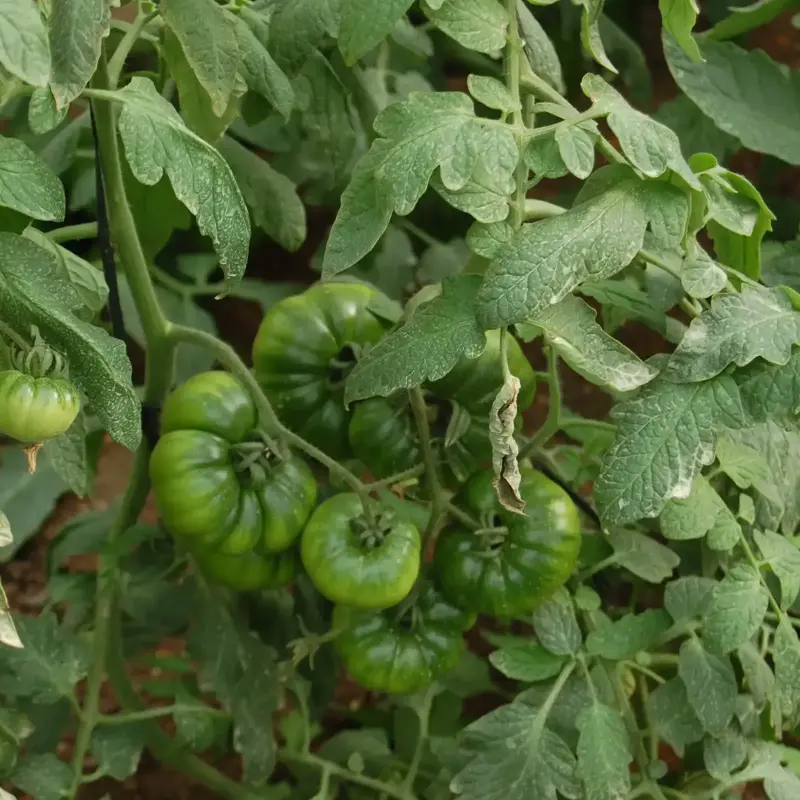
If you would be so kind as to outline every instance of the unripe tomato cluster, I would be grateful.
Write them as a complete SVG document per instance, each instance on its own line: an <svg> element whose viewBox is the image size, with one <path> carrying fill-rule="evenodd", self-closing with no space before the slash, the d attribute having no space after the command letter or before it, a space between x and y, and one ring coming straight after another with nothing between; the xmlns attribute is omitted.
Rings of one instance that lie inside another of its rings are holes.
<svg viewBox="0 0 800 800"><path fill-rule="evenodd" d="M302 567L320 593L334 603L333 626L336 647L351 676L367 688L395 693L414 693L456 665L476 612L509 619L529 613L566 581L578 560L580 525L577 511L566 492L540 473L523 465L520 492L526 503L526 515L513 514L499 504L486 463L492 458L488 432L488 411L503 381L498 334L489 331L485 352L476 359L461 361L444 379L423 388L428 400L433 437L449 483L459 487L453 501L481 526L476 532L457 522L441 531L431 564L424 565L421 531L376 501L366 515L358 494L337 493L317 504L317 484L312 471L300 457L274 454L259 432L255 404L238 381L226 372L208 372L193 377L170 395L162 412L161 437L152 455L150 469L156 501L166 528L194 555L203 572L234 589L251 590L286 585ZM336 459L357 459L364 471L381 479L419 465L421 452L414 419L404 393L344 407L344 384L351 366L386 333L386 324L371 311L380 293L365 284L336 282L317 285L272 307L262 322L252 349L255 375L284 425ZM530 405L535 391L535 375L516 342L510 339L508 365L521 382L519 408Z"/></svg>

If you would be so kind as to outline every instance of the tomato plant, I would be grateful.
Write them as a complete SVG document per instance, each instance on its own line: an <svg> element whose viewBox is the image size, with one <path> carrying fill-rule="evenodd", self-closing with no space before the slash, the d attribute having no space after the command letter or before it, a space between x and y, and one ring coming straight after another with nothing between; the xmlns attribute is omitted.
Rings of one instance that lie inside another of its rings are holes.
<svg viewBox="0 0 800 800"><path fill-rule="evenodd" d="M800 798L800 205L800 82L791 34L800 23L798 0L659 0L0 0L0 554L5 593L0 589L0 796L48 800L164 794L262 800L711 800Z"/></svg>

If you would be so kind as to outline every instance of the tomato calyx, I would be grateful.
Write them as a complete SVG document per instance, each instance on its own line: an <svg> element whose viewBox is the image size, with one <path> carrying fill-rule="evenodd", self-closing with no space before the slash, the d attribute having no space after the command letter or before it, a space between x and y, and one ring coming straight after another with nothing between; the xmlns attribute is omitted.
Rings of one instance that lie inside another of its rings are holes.
<svg viewBox="0 0 800 800"><path fill-rule="evenodd" d="M333 390L343 387L350 373L357 363L360 356L360 346L356 343L346 343L339 351L339 352L328 361L328 387Z"/></svg>
<svg viewBox="0 0 800 800"><path fill-rule="evenodd" d="M475 536L481 537L481 542L484 549L479 553L486 558L496 558L503 546L509 534L509 528L503 524L498 514L488 516L483 516L480 520L482 527L478 528L473 532Z"/></svg>
<svg viewBox="0 0 800 800"><path fill-rule="evenodd" d="M383 542L395 523L395 516L393 512L385 510L371 522L364 516L357 517L351 521L351 525L352 529L358 538L362 546L371 549L379 547Z"/></svg>
<svg viewBox="0 0 800 800"><path fill-rule="evenodd" d="M254 438L231 445L231 454L234 471L245 476L245 481L251 488L258 488L264 485L269 471L278 457L265 442L258 432L254 432Z"/></svg>
<svg viewBox="0 0 800 800"><path fill-rule="evenodd" d="M51 378L66 377L68 372L66 360L62 354L50 347L40 334L36 326L31 326L31 336L33 344L29 345L22 340L11 345L10 356L13 367L18 371L34 378L50 377Z"/></svg>

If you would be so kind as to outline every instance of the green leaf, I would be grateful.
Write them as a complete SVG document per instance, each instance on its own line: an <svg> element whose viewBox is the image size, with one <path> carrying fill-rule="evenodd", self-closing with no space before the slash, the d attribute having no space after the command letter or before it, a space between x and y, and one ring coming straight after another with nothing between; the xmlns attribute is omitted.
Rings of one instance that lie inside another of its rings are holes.
<svg viewBox="0 0 800 800"><path fill-rule="evenodd" d="M183 708L179 711L175 710L174 717L176 729L179 739L196 752L202 752L213 746L219 734L221 727L220 723L227 724L226 720L221 720L211 713L212 709L185 689L181 690L175 697L176 702Z"/></svg>
<svg viewBox="0 0 800 800"><path fill-rule="evenodd" d="M558 144L553 136L540 136L530 140L525 148L523 155L524 160L529 169L533 172L537 179L554 178L559 178L567 175L569 171L562 158Z"/></svg>
<svg viewBox="0 0 800 800"><path fill-rule="evenodd" d="M689 702L706 732L719 734L726 728L734 714L738 689L735 675L728 656L721 657L707 652L695 637L684 642L680 650L679 675L685 686Z"/></svg>
<svg viewBox="0 0 800 800"><path fill-rule="evenodd" d="M585 50L593 57L596 62L606 69L615 74L617 70L606 54L599 27L605 0L576 0L575 4L583 7L581 22L581 42Z"/></svg>
<svg viewBox="0 0 800 800"><path fill-rule="evenodd" d="M506 86L501 81L490 77L471 74L467 80L469 91L473 98L487 107L493 109L508 113L518 110L520 106L519 101L513 98Z"/></svg>
<svg viewBox="0 0 800 800"><path fill-rule="evenodd" d="M233 742L234 750L242 756L244 767L244 780L250 785L260 785L268 779L274 769L276 751L272 726L264 724L264 720L270 720L278 709L280 694L272 651L264 645L252 639L244 642L244 672L235 689L230 708L233 718L234 729Z"/></svg>
<svg viewBox="0 0 800 800"><path fill-rule="evenodd" d="M196 217L201 233L210 236L228 278L235 281L243 275L248 255L250 228L247 207L231 170L217 151L188 129L172 106L161 97L148 79L136 77L114 95L124 104L118 125L128 162L137 180L149 186L156 185L166 171L176 196Z"/></svg>
<svg viewBox="0 0 800 800"><path fill-rule="evenodd" d="M679 96L662 104L652 117L672 129L679 137L682 152L688 155L696 153L712 153L720 162L739 147L738 140L719 129L710 118L703 113L685 94Z"/></svg>
<svg viewBox="0 0 800 800"><path fill-rule="evenodd" d="M218 116L222 116L229 104L241 60L235 19L213 0L162 0L159 9L164 21L175 34L186 58L201 85L209 95L213 112Z"/></svg>
<svg viewBox="0 0 800 800"><path fill-rule="evenodd" d="M34 134L44 134L55 128L66 118L68 109L65 107L59 110L56 106L52 91L47 87L35 89L30 98L28 109L28 123L31 130Z"/></svg>
<svg viewBox="0 0 800 800"><path fill-rule="evenodd" d="M570 799L580 796L580 783L575 773L576 767L575 759L569 747L557 734L545 727L543 714L530 706L520 703L503 706L489 713L467 727L460 736L458 756L461 768L451 782L450 790L463 800L556 800L558 793Z"/></svg>
<svg viewBox="0 0 800 800"><path fill-rule="evenodd" d="M51 60L50 87L54 96L57 109L64 108L77 98L88 84L97 67L104 39L110 31L110 12L108 0L54 0L48 23Z"/></svg>
<svg viewBox="0 0 800 800"><path fill-rule="evenodd" d="M52 464L54 471L67 485L74 493L81 497L86 497L90 492L92 484L93 470L89 455L85 414L81 411L76 419L67 431L55 438L44 443L43 451Z"/></svg>
<svg viewBox="0 0 800 800"><path fill-rule="evenodd" d="M732 363L744 367L758 357L779 365L787 364L791 356L793 344L800 343L800 313L794 310L788 297L779 289L759 289L744 287L742 292L719 295L712 299L711 308L692 321L688 331L670 359L665 371L667 378L681 383L704 381L716 376Z"/></svg>
<svg viewBox="0 0 800 800"><path fill-rule="evenodd" d="M634 319L643 322L653 329L663 334L666 329L664 314L656 308L645 293L640 289L622 280L607 280L594 283L586 283L581 285L578 290L581 294L591 297L603 305L612 307L620 312L626 318Z"/></svg>
<svg viewBox="0 0 800 800"><path fill-rule="evenodd" d="M519 32L525 46L525 53L531 68L535 74L542 78L553 88L561 94L565 94L565 86L562 69L558 54L551 40L539 22L523 0L519 0L517 4L517 14L519 25Z"/></svg>
<svg viewBox="0 0 800 800"><path fill-rule="evenodd" d="M727 729L719 738L707 737L704 742L704 763L709 774L721 782L730 777L730 774L742 765L748 755L748 741L740 734Z"/></svg>
<svg viewBox="0 0 800 800"><path fill-rule="evenodd" d="M340 20L340 10L341 0L287 0L275 13L270 28L270 48L277 62L286 69L295 70L301 66L322 42L326 35L337 37Z"/></svg>
<svg viewBox="0 0 800 800"><path fill-rule="evenodd" d="M673 571L680 564L680 557L670 549L649 536L633 531L619 528L609 532L609 541L614 551L617 563L637 576L650 583L659 584L671 576Z"/></svg>
<svg viewBox="0 0 800 800"><path fill-rule="evenodd" d="M769 531L763 532L755 530L753 534L754 539L765 560L769 563L770 567L780 581L781 589L781 607L788 608L793 605L800 590L800 548L782 535Z"/></svg>
<svg viewBox="0 0 800 800"><path fill-rule="evenodd" d="M435 169L439 167L442 182L447 190L457 191L466 185L479 161L489 174L498 178L511 176L516 166L518 155L516 145L510 131L487 120L475 117L472 101L464 94L451 92L413 94L407 101L390 105L379 114L374 123L375 131L390 143L390 147L382 147L383 157L375 169L376 178L390 198L394 209L400 215L408 215L422 196Z"/></svg>
<svg viewBox="0 0 800 800"><path fill-rule="evenodd" d="M747 642L736 652L742 668L746 685L752 696L757 708L763 709L774 691L775 679L770 667L761 655L757 647L751 642Z"/></svg>
<svg viewBox="0 0 800 800"><path fill-rule="evenodd" d="M49 237L32 227L27 227L23 234L27 238L49 252L55 257L59 274L70 283L80 298L86 313L79 315L89 321L106 306L108 295L108 288L102 271L65 248L53 242Z"/></svg>
<svg viewBox="0 0 800 800"><path fill-rule="evenodd" d="M91 740L91 751L97 763L98 771L118 781L123 781L137 772L140 758L145 745L144 731L141 724L131 723L122 725L104 726L93 729Z"/></svg>
<svg viewBox="0 0 800 800"><path fill-rule="evenodd" d="M274 60L267 48L269 40L269 15L260 13L252 7L244 6L236 18L236 30L241 56L240 70L249 89L263 96L287 122L294 106L294 90L289 79Z"/></svg>
<svg viewBox="0 0 800 800"><path fill-rule="evenodd" d="M523 225L508 245L497 251L478 297L478 317L485 328L492 329L523 321L561 300L584 281L596 281L609 277L628 265L643 246L646 224L653 216L654 191L650 185L633 177L629 171L612 167L594 174L597 182L588 186L595 189L600 181L606 181L605 190L584 200L579 196L576 205L564 214L537 222Z"/></svg>
<svg viewBox="0 0 800 800"><path fill-rule="evenodd" d="M650 717L654 727L660 738L670 745L681 756L686 746L699 741L703 738L703 726L689 703L686 688L681 680L674 678L659 686L650 696L647 702Z"/></svg>
<svg viewBox="0 0 800 800"><path fill-rule="evenodd" d="M473 308L475 295L480 284L480 276L464 275L445 280L441 295L422 305L402 327L390 333L369 351L357 364L348 378L345 390L345 403L373 396L387 396L396 390L418 386L427 381L435 381L445 376L461 357L478 358L485 346L485 332L476 322Z"/></svg>
<svg viewBox="0 0 800 800"><path fill-rule="evenodd" d="M566 590L560 589L551 598L536 609L533 614L533 626L540 643L546 650L555 655L562 656L575 655L581 647L582 637L577 621L571 598Z"/></svg>
<svg viewBox="0 0 800 800"><path fill-rule="evenodd" d="M695 26L699 10L696 0L659 0L659 6L664 30L673 37L686 56L692 61L701 63L702 57L698 46L692 35L692 30Z"/></svg>
<svg viewBox="0 0 800 800"><path fill-rule="evenodd" d="M50 76L50 55L46 31L38 8L34 0L1 0L0 5L0 64L6 70L28 84L40 87L46 87Z"/></svg>
<svg viewBox="0 0 800 800"><path fill-rule="evenodd" d="M378 45L391 33L397 23L407 12L414 0L387 0L377 3L372 0L342 0L341 20L339 30L338 45L346 63L352 65Z"/></svg>
<svg viewBox="0 0 800 800"><path fill-rule="evenodd" d="M544 330L545 338L574 370L593 383L623 392L638 388L656 377L658 371L641 361L633 352L605 332L595 320L596 312L578 297L570 296L533 317L531 321Z"/></svg>
<svg viewBox="0 0 800 800"><path fill-rule="evenodd" d="M0 453L2 468L0 472L0 508L5 514L13 532L13 541L5 542L0 546L0 561L8 561L21 546L32 536L37 533L41 524L51 513L57 500L67 489L62 479L54 470L49 460L43 460L38 464L36 473L30 474L27 459L21 449L5 447Z"/></svg>
<svg viewBox="0 0 800 800"><path fill-rule="evenodd" d="M703 615L711 600L711 594L717 582L712 579L696 576L687 576L670 582L665 589L664 600L664 606L675 622L693 619L698 619Z"/></svg>
<svg viewBox="0 0 800 800"><path fill-rule="evenodd" d="M671 499L666 502L660 518L662 532L667 539L679 541L702 538L711 530L725 503L702 475L698 475L693 484L691 493L684 499Z"/></svg>
<svg viewBox="0 0 800 800"><path fill-rule="evenodd" d="M632 108L622 95L597 75L587 74L582 80L581 89L592 101L595 108L608 114L607 119L609 127L617 135L621 149L632 165L648 177L659 177L669 168L680 175L693 188L700 190L701 184L682 155L678 138L672 130L646 115Z"/></svg>
<svg viewBox="0 0 800 800"><path fill-rule="evenodd" d="M600 627L590 633L586 641L587 652L609 660L619 661L633 657L640 651L648 650L672 625L670 616L666 611L651 609L639 614L627 614L614 622Z"/></svg>
<svg viewBox="0 0 800 800"><path fill-rule="evenodd" d="M490 54L496 53L505 46L509 21L504 7L496 0L447 0L432 2L422 1L422 8L428 19L446 34L468 49Z"/></svg>
<svg viewBox="0 0 800 800"><path fill-rule="evenodd" d="M724 289L727 283L727 276L725 272L694 240L690 245L689 252L681 265L681 283L686 293L692 297L701 298L711 297Z"/></svg>
<svg viewBox="0 0 800 800"><path fill-rule="evenodd" d="M723 169L720 180L714 182L708 181L708 175L700 176L705 188L709 214L712 218L708 220L707 227L713 241L717 256L723 263L746 274L753 279L759 279L761 267L761 243L766 232L771 230L775 217L756 188L745 178Z"/></svg>
<svg viewBox="0 0 800 800"><path fill-rule="evenodd" d="M539 682L555 676L560 672L565 662L565 657L553 654L538 644L530 644L505 648L491 653L489 659L494 667L509 678L526 682Z"/></svg>
<svg viewBox="0 0 800 800"><path fill-rule="evenodd" d="M800 89L800 74L771 60L762 50L747 51L729 42L704 42L700 49L705 62L693 63L668 36L663 44L669 68L677 84L690 99L725 132L740 139L744 146L755 151L774 155L791 164L800 164L800 144L796 132L800 126L800 111L794 99Z"/></svg>
<svg viewBox="0 0 800 800"><path fill-rule="evenodd" d="M35 323L46 340L67 356L70 366L70 377L83 394L88 397L93 409L113 438L131 449L136 449L140 436L140 406L131 383L131 368L123 342L111 338L103 329L85 323L74 316L73 310L80 305L80 298L70 284L59 278L54 259L48 252L27 239L10 234L0 233L0 316L23 328Z"/></svg>
<svg viewBox="0 0 800 800"><path fill-rule="evenodd" d="M742 530L736 516L727 506L723 504L714 524L707 535L706 543L711 550L726 552L732 550L740 541L742 534Z"/></svg>
<svg viewBox="0 0 800 800"><path fill-rule="evenodd" d="M0 682L3 692L10 697L29 697L38 703L52 703L63 697L71 696L77 683L86 676L91 660L91 650L88 642L68 632L59 625L55 616L49 612L37 617L17 615L16 622L23 648L19 649L5 648L0 649L0 661L4 669Z"/></svg>
<svg viewBox="0 0 800 800"><path fill-rule="evenodd" d="M65 212L65 195L63 186L60 180L37 154L21 141L12 138L0 137L0 205L7 207L39 220L56 221L63 220Z"/></svg>
<svg viewBox="0 0 800 800"><path fill-rule="evenodd" d="M509 213L509 197L513 192L513 181L509 175L493 175L479 163L475 168L472 176L460 190L448 190L435 174L431 180L431 187L453 207L470 215L480 222L487 223L496 223L506 219Z"/></svg>
<svg viewBox="0 0 800 800"><path fill-rule="evenodd" d="M749 415L756 421L777 420L793 420L800 410L800 351L794 351L788 362L784 365L776 366L758 361L746 368L735 373L735 378L739 386L743 403Z"/></svg>
<svg viewBox="0 0 800 800"><path fill-rule="evenodd" d="M633 759L627 730L619 712L597 701L580 713L577 719L577 725L580 732L577 748L578 764L577 771L584 784L586 800L619 800L628 796L631 786L629 765Z"/></svg>
<svg viewBox="0 0 800 800"><path fill-rule="evenodd" d="M69 794L73 779L73 772L69 764L59 758L53 753L27 755L22 759L11 777L13 784L36 800L61 800Z"/></svg>
<svg viewBox="0 0 800 800"><path fill-rule="evenodd" d="M750 564L739 563L733 566L726 576L715 587L712 593L710 602L703 616L703 640L711 652L722 655L732 652L742 646L753 637L760 627L767 609L768 599L768 592L761 582L759 574Z"/></svg>
<svg viewBox="0 0 800 800"><path fill-rule="evenodd" d="M562 161L570 173L583 180L591 174L594 168L594 151L596 135L588 123L573 125L567 125L559 126L556 130L554 136Z"/></svg>
<svg viewBox="0 0 800 800"><path fill-rule="evenodd" d="M784 243L773 241L762 242L762 271L761 278L762 282L769 286L785 285L796 290L800 289L800 239Z"/></svg>
<svg viewBox="0 0 800 800"><path fill-rule="evenodd" d="M605 525L619 524L658 515L668 499L689 497L694 480L702 466L712 463L716 441L722 426L739 427L744 423L744 411L737 386L729 376L721 376L713 380L694 384L677 384L659 379L647 385L634 397L621 402L612 413L618 428L614 444L607 454L595 486L595 500Z"/></svg>
<svg viewBox="0 0 800 800"><path fill-rule="evenodd" d="M199 136L211 144L215 144L239 113L239 99L245 91L244 83L238 84L225 110L218 116L212 109L211 98L199 81L187 59L179 41L174 32L168 28L164 31L162 52L170 75L175 82L179 97L180 115L190 129Z"/></svg>
<svg viewBox="0 0 800 800"><path fill-rule="evenodd" d="M800 640L788 617L784 614L777 628L773 645L773 658L775 674L775 699L780 711L786 719L792 717L800 707Z"/></svg>
<svg viewBox="0 0 800 800"><path fill-rule="evenodd" d="M307 233L305 208L293 182L275 169L266 161L230 137L224 137L219 145L219 150L232 170L244 198L250 207L254 223L287 250L295 251L303 244Z"/></svg>

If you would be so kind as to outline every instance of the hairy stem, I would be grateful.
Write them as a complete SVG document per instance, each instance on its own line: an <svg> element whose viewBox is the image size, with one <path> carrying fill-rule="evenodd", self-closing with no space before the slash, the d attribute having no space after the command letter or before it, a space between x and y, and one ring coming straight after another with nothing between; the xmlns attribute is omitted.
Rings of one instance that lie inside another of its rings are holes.
<svg viewBox="0 0 800 800"><path fill-rule="evenodd" d="M560 379L558 371L558 354L550 347L547 352L548 364L549 405L546 420L534 435L520 450L518 458L521 459L534 453L548 442L559 429L561 412L562 398Z"/></svg>
<svg viewBox="0 0 800 800"><path fill-rule="evenodd" d="M409 393L411 405L420 441L427 484L431 499L431 507L429 521L423 536L425 540L434 535L445 510L446 500L440 478L437 458L433 448L424 397L421 388L413 388Z"/></svg>
<svg viewBox="0 0 800 800"><path fill-rule="evenodd" d="M73 225L64 226L51 230L46 233L47 238L54 243L61 243L78 240L96 238L98 234L98 222L87 222Z"/></svg>
<svg viewBox="0 0 800 800"><path fill-rule="evenodd" d="M528 170L523 157L523 149L525 145L525 128L522 113L522 100L520 90L520 60L523 44L518 31L517 0L506 0L506 8L509 20L509 27L504 56L504 73L506 86L516 105L515 110L511 112L510 120L518 150L518 161L515 173L515 190L512 208L512 223L515 228L519 228L524 220L526 187L528 174Z"/></svg>

